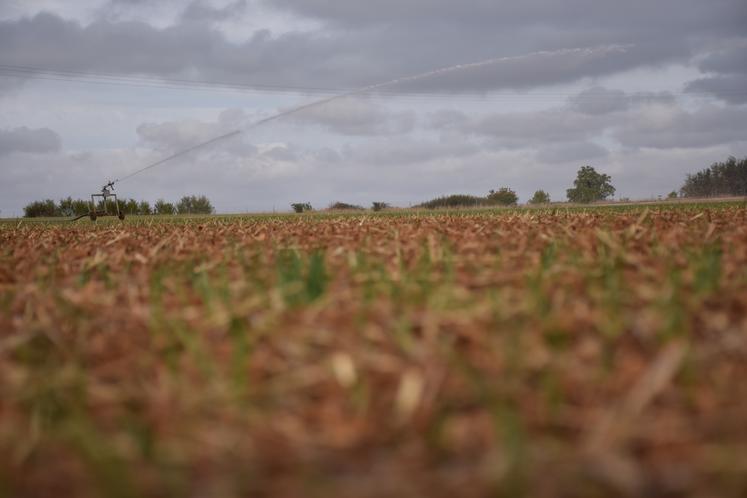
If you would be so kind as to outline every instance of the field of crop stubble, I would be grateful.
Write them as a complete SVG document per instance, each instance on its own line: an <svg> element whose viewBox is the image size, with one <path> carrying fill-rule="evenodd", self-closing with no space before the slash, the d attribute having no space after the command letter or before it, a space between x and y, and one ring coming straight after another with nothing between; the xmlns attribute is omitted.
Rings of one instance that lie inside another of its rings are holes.
<svg viewBox="0 0 747 498"><path fill-rule="evenodd" d="M0 230L0 496L541 496L745 496L747 483L747 211L743 203L667 207L475 211L423 214L270 216L65 224L4 223Z"/></svg>

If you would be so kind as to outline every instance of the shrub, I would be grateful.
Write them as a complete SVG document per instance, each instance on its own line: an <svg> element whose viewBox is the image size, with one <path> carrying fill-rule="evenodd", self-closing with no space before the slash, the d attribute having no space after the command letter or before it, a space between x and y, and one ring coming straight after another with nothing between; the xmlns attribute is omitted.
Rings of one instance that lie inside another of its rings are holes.
<svg viewBox="0 0 747 498"><path fill-rule="evenodd" d="M163 200L164 199L160 199L155 202L154 208L154 213L158 215L172 215L176 213L176 209L174 205Z"/></svg>
<svg viewBox="0 0 747 498"><path fill-rule="evenodd" d="M336 202L332 204L331 204L328 209L331 210L364 210L364 208L360 206L346 203L342 202Z"/></svg>
<svg viewBox="0 0 747 498"><path fill-rule="evenodd" d="M542 190L537 190L529 201L530 204L548 204L551 202L550 197L548 193Z"/></svg>
<svg viewBox="0 0 747 498"><path fill-rule="evenodd" d="M89 213L91 208L91 204L90 200L77 199L73 201L72 206L74 216L79 216L84 215Z"/></svg>
<svg viewBox="0 0 747 498"><path fill-rule="evenodd" d="M124 208L123 212L127 213L125 214L135 215L139 213L139 206L138 202L134 199L128 199L124 204Z"/></svg>
<svg viewBox="0 0 747 498"><path fill-rule="evenodd" d="M309 211L312 211L313 209L310 203L294 203L292 204L291 205L292 209L297 213L301 213Z"/></svg>
<svg viewBox="0 0 747 498"><path fill-rule="evenodd" d="M54 201L50 199L42 201L35 201L30 203L24 207L24 217L30 218L35 217L50 217L59 216L60 213Z"/></svg>
<svg viewBox="0 0 747 498"><path fill-rule="evenodd" d="M87 215L91 208L91 200L75 199L68 197L60 200L57 204L53 200L35 201L27 205L24 209L25 217L67 217ZM154 212L150 205L147 201L137 201L133 199L118 200L120 212L133 215L148 215ZM174 205L161 200L161 214L172 214L176 211ZM109 214L114 214L118 211L113 199L107 199L106 209ZM104 201L101 199L96 202L95 211L104 211ZM196 198L198 209L205 202L209 203L206 198L202 201L204 197Z"/></svg>
<svg viewBox="0 0 747 498"><path fill-rule="evenodd" d="M485 198L475 196L460 194L456 194L452 195L439 197L415 206L417 208L425 208L429 209L444 208L467 207L477 206L485 204L486 202Z"/></svg>
<svg viewBox="0 0 747 498"><path fill-rule="evenodd" d="M96 211L102 212L106 211L110 214L117 214L117 205L118 203L120 212L125 212L126 205L125 201L118 199L116 205L114 200L108 199L105 206L103 200L98 201L96 207Z"/></svg>
<svg viewBox="0 0 747 498"><path fill-rule="evenodd" d="M390 206L388 203L384 202L373 202L372 207L373 211L377 211L376 212L384 210L389 208Z"/></svg>
<svg viewBox="0 0 747 498"><path fill-rule="evenodd" d="M90 202L85 200L68 198L59 200L57 212L57 216L79 216L87 214L90 210Z"/></svg>
<svg viewBox="0 0 747 498"><path fill-rule="evenodd" d="M143 215L150 215L152 214L152 210L150 204L146 201L141 201L138 205L138 214Z"/></svg>
<svg viewBox="0 0 747 498"><path fill-rule="evenodd" d="M514 191L507 187L502 187L497 191L491 190L487 198L488 204L509 205L516 205L518 201L518 196Z"/></svg>

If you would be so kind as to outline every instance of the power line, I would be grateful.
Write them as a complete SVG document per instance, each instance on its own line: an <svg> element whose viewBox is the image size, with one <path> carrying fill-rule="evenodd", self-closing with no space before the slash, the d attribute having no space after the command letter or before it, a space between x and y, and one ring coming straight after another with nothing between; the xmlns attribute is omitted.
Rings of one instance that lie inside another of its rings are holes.
<svg viewBox="0 0 747 498"><path fill-rule="evenodd" d="M288 85L276 85L254 84L209 80L196 80L173 78L157 78L100 72L65 70L46 68L0 64L0 70L17 73L33 75L37 74L70 77L81 77L107 81L122 82L168 84L203 87L219 87L254 90L308 92L338 93L351 90L350 88L315 87L307 86L303 87Z"/></svg>
<svg viewBox="0 0 747 498"><path fill-rule="evenodd" d="M331 96L336 94L331 91L293 90L287 90L279 88L275 90L267 89L255 89L251 87L241 88L193 86L159 84L158 81L140 83L115 81L104 81L88 79L59 77L42 75L30 75L4 74L0 68L0 77L6 77L47 81L69 82L79 84L87 84L122 87L143 88L189 91L206 91L214 93L245 93L302 96ZM456 98L462 101L482 102L503 100L511 98L515 101L515 96L507 94L494 96L475 94L451 94L417 93L372 92L372 94L406 100L421 101L451 99Z"/></svg>
<svg viewBox="0 0 747 498"><path fill-rule="evenodd" d="M208 80L195 80L172 78L151 78L139 76L129 76L98 72L67 70L0 64L0 76L103 85L149 88L209 91L223 90L247 92L305 95L334 95L351 91L350 88L254 84ZM534 92L523 94L489 91L484 92L458 93L425 91L421 92L408 92L376 89L370 92L386 96L425 99L434 98L463 98L467 97L482 101L504 97L514 99L518 98L533 100L548 98L574 97L580 100L622 100L632 96L615 96L604 93L587 93L583 94L564 92ZM741 95L747 92L742 90L715 92L669 92L660 95L644 93L631 97L653 99L668 99L672 97L711 95Z"/></svg>

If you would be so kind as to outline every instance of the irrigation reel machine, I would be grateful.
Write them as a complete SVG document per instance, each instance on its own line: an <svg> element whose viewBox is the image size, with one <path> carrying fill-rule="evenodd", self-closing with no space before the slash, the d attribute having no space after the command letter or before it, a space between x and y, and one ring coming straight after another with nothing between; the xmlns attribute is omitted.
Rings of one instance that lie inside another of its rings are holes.
<svg viewBox="0 0 747 498"><path fill-rule="evenodd" d="M113 191L115 181L111 181L102 187L101 192L96 194L91 194L91 199L89 209L89 213L81 215L70 221L76 221L85 217L88 216L91 221L96 221L98 217L109 216L116 216L121 220L125 220L125 214L120 208L117 196ZM111 213L109 211L109 200L113 200L114 207ZM97 197L101 199L100 203L101 209L97 211L97 205L96 201Z"/></svg>

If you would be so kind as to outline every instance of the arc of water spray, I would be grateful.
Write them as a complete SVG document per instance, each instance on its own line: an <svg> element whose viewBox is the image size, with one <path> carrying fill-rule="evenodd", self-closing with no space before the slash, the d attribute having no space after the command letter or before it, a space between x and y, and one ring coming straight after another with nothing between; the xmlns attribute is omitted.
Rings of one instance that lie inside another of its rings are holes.
<svg viewBox="0 0 747 498"><path fill-rule="evenodd" d="M210 139L196 144L162 159L119 179L114 180L112 184L124 181L143 172L217 142L231 138L249 130L284 117L312 108L321 106L340 99L373 92L382 88L416 81L449 73L495 65L501 63L517 61L533 57L552 56L574 54L591 55L599 53L625 52L631 45L607 45L598 47L586 48L563 49L552 51L539 51L524 55L489 59L477 62L461 64L445 67L414 75L399 78L367 86L298 106L259 120L245 127Z"/></svg>

